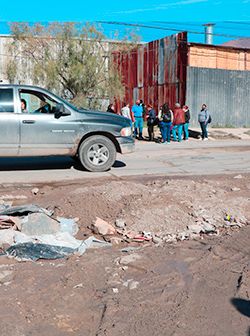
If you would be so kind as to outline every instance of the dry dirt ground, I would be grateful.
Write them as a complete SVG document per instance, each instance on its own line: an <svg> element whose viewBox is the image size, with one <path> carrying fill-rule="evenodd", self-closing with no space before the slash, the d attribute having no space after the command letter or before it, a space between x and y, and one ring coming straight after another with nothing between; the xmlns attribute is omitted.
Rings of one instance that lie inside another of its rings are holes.
<svg viewBox="0 0 250 336"><path fill-rule="evenodd" d="M21 336L107 335L112 336L120 335L231 336L250 335L250 176L246 174L238 175L175 178L157 177L141 177L121 179L106 179L78 182L74 184L38 185L39 191L36 196L31 193L32 185L20 185L14 189L11 185L1 185L1 197L6 200L16 198L14 204L32 203L45 207L54 208L57 215L69 217L78 217L80 230L76 238L83 239L92 234L89 228L97 216L114 225L115 219L124 219L128 229L155 233L161 240L160 247L151 242L137 243L123 243L107 248L87 251L82 257L74 256L56 261L18 262L4 256L0 257L0 274L8 270L9 278L2 282L0 288L1 297L0 314L0 335ZM216 233L191 236L190 240L167 242L170 237L176 237L187 230L188 226L200 224L204 221L216 227ZM236 219L237 225L226 228L224 218L227 214ZM128 252L122 252L121 249L128 246L133 248Z"/></svg>

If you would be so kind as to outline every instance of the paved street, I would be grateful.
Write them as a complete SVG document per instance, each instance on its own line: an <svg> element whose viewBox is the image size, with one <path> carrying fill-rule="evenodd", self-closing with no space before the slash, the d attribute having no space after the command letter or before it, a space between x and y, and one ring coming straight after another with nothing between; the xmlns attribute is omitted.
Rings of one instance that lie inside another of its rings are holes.
<svg viewBox="0 0 250 336"><path fill-rule="evenodd" d="M118 155L115 165L109 172L103 173L90 173L82 170L80 166L74 163L74 161L68 158L25 158L15 159L11 158L0 159L0 184L25 183L32 183L55 182L75 180L86 178L106 177L111 176L116 177L140 175L150 174L161 175L192 175L213 174L236 173L250 173L250 144L249 140L220 140L204 142L192 139L189 142L173 143L166 145L144 142L136 142L136 152L126 155Z"/></svg>

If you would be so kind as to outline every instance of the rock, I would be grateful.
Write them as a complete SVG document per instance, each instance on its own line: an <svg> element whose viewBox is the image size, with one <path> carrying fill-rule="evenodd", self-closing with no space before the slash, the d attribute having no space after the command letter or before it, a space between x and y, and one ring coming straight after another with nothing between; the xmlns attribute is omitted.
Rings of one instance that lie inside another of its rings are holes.
<svg viewBox="0 0 250 336"><path fill-rule="evenodd" d="M137 288L139 284L139 282L132 279L130 279L126 281L123 283L123 286L127 287L128 289L132 290Z"/></svg>
<svg viewBox="0 0 250 336"><path fill-rule="evenodd" d="M8 283L12 281L14 277L13 271L7 270L1 270L0 273L0 284L3 284Z"/></svg>
<svg viewBox="0 0 250 336"><path fill-rule="evenodd" d="M234 179L242 179L243 178L242 175L239 174L239 175L234 176Z"/></svg>
<svg viewBox="0 0 250 336"><path fill-rule="evenodd" d="M159 237L153 235L152 241L156 244L158 245L162 244L163 240Z"/></svg>
<svg viewBox="0 0 250 336"><path fill-rule="evenodd" d="M73 287L73 289L82 288L84 287L83 284L84 283L80 283L76 285Z"/></svg>
<svg viewBox="0 0 250 336"><path fill-rule="evenodd" d="M37 235L49 234L53 234L60 231L60 223L43 213L32 213L27 216L25 221L23 221L21 225L21 229L22 233L23 233L30 236Z"/></svg>
<svg viewBox="0 0 250 336"><path fill-rule="evenodd" d="M163 241L167 243L171 243L176 242L177 239L175 234L170 234L166 235L163 239Z"/></svg>
<svg viewBox="0 0 250 336"><path fill-rule="evenodd" d="M124 256L120 258L119 263L123 265L129 265L127 264L133 263L141 259L142 257L140 255L136 254L131 254Z"/></svg>
<svg viewBox="0 0 250 336"><path fill-rule="evenodd" d="M204 233L208 233L215 232L216 229L215 228L212 224L205 222L202 224L202 230Z"/></svg>
<svg viewBox="0 0 250 336"><path fill-rule="evenodd" d="M39 191L39 188L35 187L37 188L34 188L31 190L32 194L37 195Z"/></svg>
<svg viewBox="0 0 250 336"><path fill-rule="evenodd" d="M126 225L125 221L122 219L116 219L115 224L115 226L121 229L124 229Z"/></svg>
<svg viewBox="0 0 250 336"><path fill-rule="evenodd" d="M111 244L114 245L119 245L122 241L123 243L123 239L118 237L111 237L110 240Z"/></svg>
<svg viewBox="0 0 250 336"><path fill-rule="evenodd" d="M130 252L135 251L140 249L140 247L129 246L124 248L123 248L119 251L124 252L128 252L126 253Z"/></svg>
<svg viewBox="0 0 250 336"><path fill-rule="evenodd" d="M235 191L240 191L241 189L237 187L233 187L232 186L231 191L237 192Z"/></svg>
<svg viewBox="0 0 250 336"><path fill-rule="evenodd" d="M188 230L192 232L192 233L199 234L201 231L202 233L202 225L196 224L190 224L192 225L188 225Z"/></svg>
<svg viewBox="0 0 250 336"><path fill-rule="evenodd" d="M182 232L178 232L176 237L177 239L178 240L183 241L188 239L189 237L189 232L184 232L186 231Z"/></svg>
<svg viewBox="0 0 250 336"><path fill-rule="evenodd" d="M93 225L94 232L96 232L102 235L112 235L116 233L116 230L112 225L98 217L96 217L96 220L94 224Z"/></svg>
<svg viewBox="0 0 250 336"><path fill-rule="evenodd" d="M118 288L112 288L114 294L115 292L115 294L119 293L119 292Z"/></svg>

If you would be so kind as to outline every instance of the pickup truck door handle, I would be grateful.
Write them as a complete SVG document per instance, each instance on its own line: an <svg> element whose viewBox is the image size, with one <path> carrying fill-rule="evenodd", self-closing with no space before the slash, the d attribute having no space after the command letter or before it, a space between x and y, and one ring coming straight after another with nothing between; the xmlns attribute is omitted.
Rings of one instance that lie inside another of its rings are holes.
<svg viewBox="0 0 250 336"><path fill-rule="evenodd" d="M35 120L23 120L22 123L25 124L34 124L35 122Z"/></svg>

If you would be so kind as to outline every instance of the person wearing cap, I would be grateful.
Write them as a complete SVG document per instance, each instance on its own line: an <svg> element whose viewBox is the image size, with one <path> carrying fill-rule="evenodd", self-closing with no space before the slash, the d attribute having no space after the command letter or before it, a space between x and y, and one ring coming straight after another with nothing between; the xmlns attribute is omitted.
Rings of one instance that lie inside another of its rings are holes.
<svg viewBox="0 0 250 336"><path fill-rule="evenodd" d="M184 138L187 142L189 138L189 129L190 113L189 108L186 104L185 106L184 104L183 109L185 117L184 130Z"/></svg>
<svg viewBox="0 0 250 336"><path fill-rule="evenodd" d="M136 137L138 134L139 132L139 140L142 140L143 138L142 134L143 130L143 108L141 105L141 104L140 100L137 100L135 105L133 105L132 110L133 116L135 121L134 126L134 136Z"/></svg>
<svg viewBox="0 0 250 336"><path fill-rule="evenodd" d="M177 130L178 138L178 142L181 142L182 140L183 127L185 123L185 113L183 109L181 107L179 103L175 103L175 108L173 112L173 126L172 132L174 141L177 141L176 132Z"/></svg>

